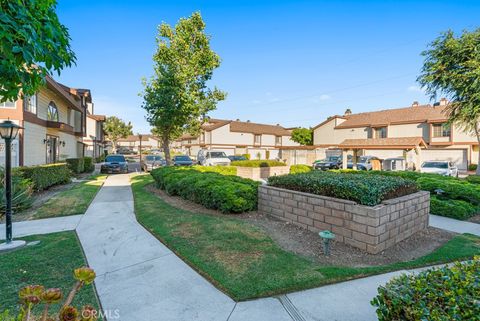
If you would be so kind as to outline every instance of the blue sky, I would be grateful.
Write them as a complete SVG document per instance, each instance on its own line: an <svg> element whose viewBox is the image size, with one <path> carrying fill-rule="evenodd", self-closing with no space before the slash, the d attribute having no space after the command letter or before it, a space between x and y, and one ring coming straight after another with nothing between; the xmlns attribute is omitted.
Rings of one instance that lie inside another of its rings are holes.
<svg viewBox="0 0 480 321"><path fill-rule="evenodd" d="M141 78L151 75L157 27L162 21L172 24L196 11L200 11L207 25L207 31L211 36L211 47L222 57L222 66L215 71L212 83L228 93L227 99L219 104L212 117L247 120L282 125L287 127L316 125L330 115L343 113L346 107L358 112L408 106L415 100L429 102L415 81L422 64L421 52L440 32L450 29L458 32L479 27L480 1L226 1L95 0L59 0L58 13L62 22L69 28L72 39L72 46L77 55L77 65L64 71L58 79L71 87L91 88L97 113L118 116L133 123L135 132L149 132L149 126L146 122L138 93L142 91Z"/></svg>

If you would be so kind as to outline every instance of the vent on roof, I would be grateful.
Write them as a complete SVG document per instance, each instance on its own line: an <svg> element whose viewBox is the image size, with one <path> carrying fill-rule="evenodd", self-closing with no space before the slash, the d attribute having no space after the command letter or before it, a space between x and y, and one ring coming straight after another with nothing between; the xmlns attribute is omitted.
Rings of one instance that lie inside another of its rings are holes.
<svg viewBox="0 0 480 321"><path fill-rule="evenodd" d="M352 112L350 108L347 108L344 113L344 116L348 116L352 114Z"/></svg>
<svg viewBox="0 0 480 321"><path fill-rule="evenodd" d="M241 120L238 118L235 120L238 122Z"/></svg>
<svg viewBox="0 0 480 321"><path fill-rule="evenodd" d="M276 126L280 126L281 125L277 123Z"/></svg>
<svg viewBox="0 0 480 321"><path fill-rule="evenodd" d="M419 102L418 101L414 101L412 104L412 107L418 107L419 106Z"/></svg>
<svg viewBox="0 0 480 321"><path fill-rule="evenodd" d="M439 102L440 107L441 106L444 106L448 104L448 100L445 98L441 98Z"/></svg>
<svg viewBox="0 0 480 321"><path fill-rule="evenodd" d="M250 120L245 121L248 123L250 123Z"/></svg>

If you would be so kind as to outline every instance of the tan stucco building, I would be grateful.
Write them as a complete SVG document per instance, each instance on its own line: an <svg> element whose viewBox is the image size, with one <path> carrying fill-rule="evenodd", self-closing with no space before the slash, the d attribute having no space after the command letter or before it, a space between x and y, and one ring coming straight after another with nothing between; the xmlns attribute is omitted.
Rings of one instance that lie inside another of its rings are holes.
<svg viewBox="0 0 480 321"><path fill-rule="evenodd" d="M68 158L84 157L84 136L87 132L87 107L92 104L91 94L89 90L71 88L61 84L47 76L45 85L35 95L19 99L15 102L8 102L0 104L0 120L10 119L24 128L19 131L17 139L13 144L13 166L28 166L59 162ZM0 158L2 163L5 160Z"/></svg>
<svg viewBox="0 0 480 321"><path fill-rule="evenodd" d="M121 147L127 148L135 152L138 152L140 147L140 139L139 135L129 135L128 137L117 140L117 149ZM156 149L160 148L160 142L158 138L150 134L142 134L141 144L142 146L142 150L147 150Z"/></svg>
<svg viewBox="0 0 480 321"><path fill-rule="evenodd" d="M446 110L448 103L446 99L442 99L439 103L432 105L419 105L416 101L409 107L354 114L348 110L344 115L336 115L331 117L314 127L314 146L309 148L317 153L317 159L330 154L346 152L351 154L376 156L382 159L393 157L401 157L406 159L410 168L418 168L423 161L432 160L447 160L455 162L460 169L466 170L469 164L478 164L478 142L474 135L466 132L454 124L448 124Z"/></svg>
<svg viewBox="0 0 480 321"><path fill-rule="evenodd" d="M200 149L222 150L228 155L238 155L249 154L251 159L270 159L281 158L280 148L283 146L300 146L291 140L291 131L279 125L270 125L237 120L211 119L203 125L199 136L184 135L178 140L172 144L172 149L195 157Z"/></svg>

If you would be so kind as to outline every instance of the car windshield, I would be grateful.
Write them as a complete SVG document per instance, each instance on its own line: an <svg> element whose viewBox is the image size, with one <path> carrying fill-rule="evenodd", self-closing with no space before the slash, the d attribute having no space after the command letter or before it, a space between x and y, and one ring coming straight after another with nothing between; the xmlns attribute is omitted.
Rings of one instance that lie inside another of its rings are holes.
<svg viewBox="0 0 480 321"><path fill-rule="evenodd" d="M338 156L329 156L331 157L327 157L326 160L326 161L331 162L336 162L340 160L340 157Z"/></svg>
<svg viewBox="0 0 480 321"><path fill-rule="evenodd" d="M448 167L448 163L446 162L426 162L421 166L424 168L436 168L447 169Z"/></svg>
<svg viewBox="0 0 480 321"><path fill-rule="evenodd" d="M105 160L107 162L125 162L125 157L120 155L110 155L112 156L107 156Z"/></svg>
<svg viewBox="0 0 480 321"><path fill-rule="evenodd" d="M162 159L162 157L160 156L146 156L146 160L149 161L161 161Z"/></svg>
<svg viewBox="0 0 480 321"><path fill-rule="evenodd" d="M207 158L225 158L227 157L225 153L223 152L208 152L207 154Z"/></svg>
<svg viewBox="0 0 480 321"><path fill-rule="evenodd" d="M237 161L244 160L245 160L247 159L243 156L231 156L230 158Z"/></svg>
<svg viewBox="0 0 480 321"><path fill-rule="evenodd" d="M191 159L187 156L175 156L175 160L178 161L190 161Z"/></svg>
<svg viewBox="0 0 480 321"><path fill-rule="evenodd" d="M360 156L358 162L361 163L367 163L369 162L369 158L365 156Z"/></svg>

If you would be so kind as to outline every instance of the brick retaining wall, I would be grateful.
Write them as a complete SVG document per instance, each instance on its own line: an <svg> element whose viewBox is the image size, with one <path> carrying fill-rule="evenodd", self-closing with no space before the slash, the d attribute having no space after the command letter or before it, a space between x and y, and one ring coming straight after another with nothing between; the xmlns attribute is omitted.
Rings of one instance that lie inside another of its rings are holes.
<svg viewBox="0 0 480 321"><path fill-rule="evenodd" d="M259 211L289 222L314 232L329 230L336 234L336 241L345 243L370 253L376 254L407 238L413 234L428 227L428 218L430 207L430 192L423 191L397 198L384 201L380 204L372 207L358 204L352 201L288 190L264 185L259 187L258 207Z"/></svg>

